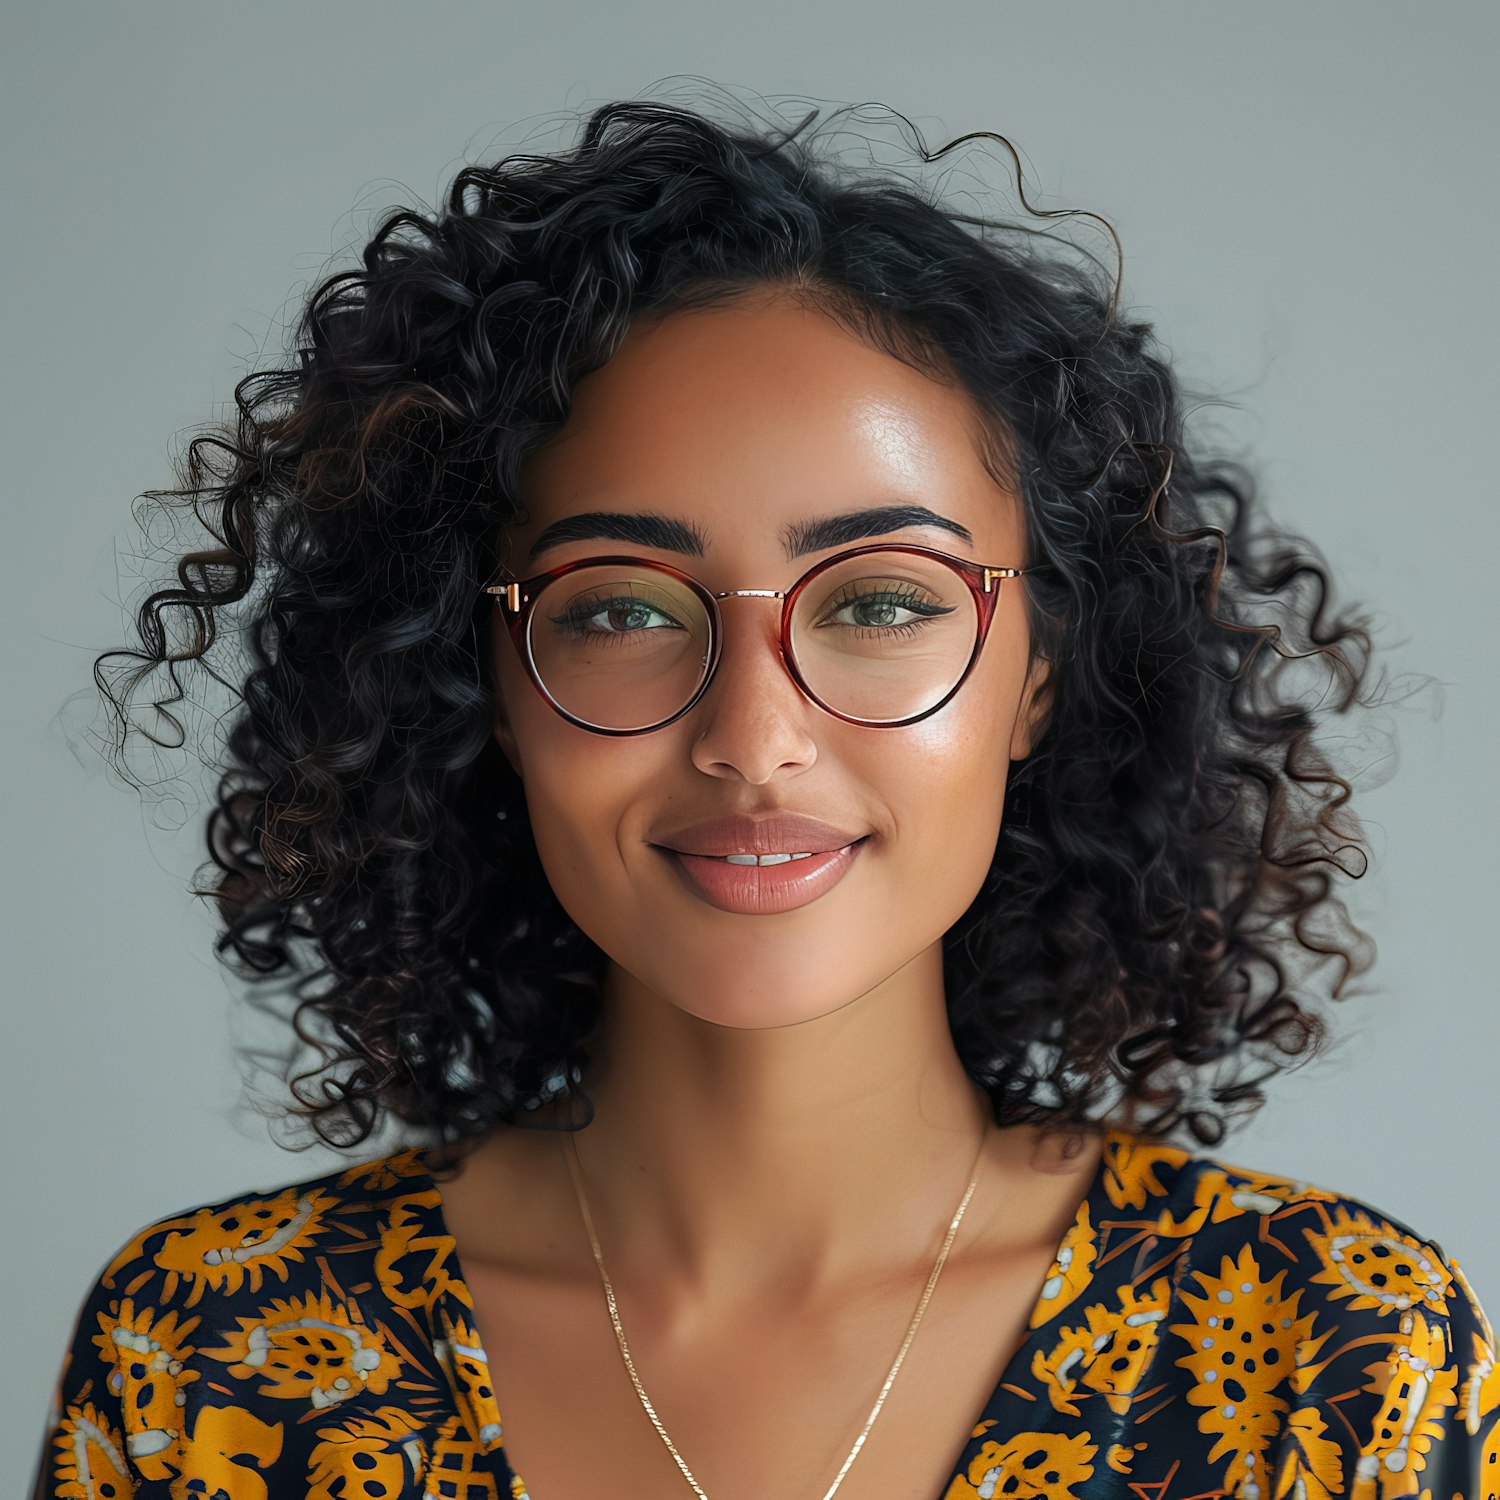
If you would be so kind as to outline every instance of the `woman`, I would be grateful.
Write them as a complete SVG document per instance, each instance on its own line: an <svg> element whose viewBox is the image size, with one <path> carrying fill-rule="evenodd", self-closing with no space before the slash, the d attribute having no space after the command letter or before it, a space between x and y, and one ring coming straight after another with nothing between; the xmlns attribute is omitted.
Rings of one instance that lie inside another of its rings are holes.
<svg viewBox="0 0 1500 1500"><path fill-rule="evenodd" d="M220 613L245 612L252 658L209 833L227 951L249 977L288 980L300 1036L324 1046L321 1088L296 1098L325 1141L355 1149L389 1113L436 1142L153 1220L120 1248L87 1296L59 1379L36 1494L703 1496L912 1497L1493 1494L1498 1472L1494 1337L1455 1257L1372 1204L1205 1154L1271 1073L1325 1038L1288 976L1298 959L1336 957L1335 996L1371 959L1329 876L1364 849L1343 781L1314 743L1321 720L1280 682L1285 659L1321 659L1358 703L1368 637L1358 620L1323 618L1324 571L1291 538L1252 529L1249 480L1191 451L1174 375L1110 286L1027 233L966 221L891 178L839 174L803 139L638 101L598 109L575 151L462 171L441 216L393 216L354 271L325 281L304 313L305 368L251 381L230 438L194 447L181 490L217 534L141 612L142 647L100 678L121 707L160 665L210 657Z"/></svg>

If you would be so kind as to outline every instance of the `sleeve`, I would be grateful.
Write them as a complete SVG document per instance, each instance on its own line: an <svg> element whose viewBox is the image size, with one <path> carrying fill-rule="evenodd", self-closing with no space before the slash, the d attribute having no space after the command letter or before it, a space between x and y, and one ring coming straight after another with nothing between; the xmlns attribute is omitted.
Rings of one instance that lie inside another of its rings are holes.
<svg viewBox="0 0 1500 1500"><path fill-rule="evenodd" d="M1492 1325L1457 1260L1445 1256L1439 1246L1428 1241L1437 1265L1452 1278L1445 1298L1447 1314L1414 1312L1411 1334L1392 1348L1383 1407L1367 1446L1370 1456L1362 1459L1380 1495L1406 1493L1400 1487L1384 1488L1397 1477L1411 1475L1417 1489L1430 1493L1434 1500L1500 1500L1500 1380Z"/></svg>
<svg viewBox="0 0 1500 1500"><path fill-rule="evenodd" d="M1459 1265L1434 1240L1367 1219L1349 1226L1354 1232L1330 1241L1341 1285L1363 1289L1358 1297L1316 1302L1298 1347L1292 1412L1274 1460L1268 1500L1301 1495L1317 1500L1500 1500L1500 1375L1491 1323ZM1319 1298L1335 1280L1329 1276L1305 1288Z"/></svg>
<svg viewBox="0 0 1500 1500"><path fill-rule="evenodd" d="M29 1500L72 1500L76 1497L109 1497L113 1500L136 1495L139 1477L128 1456L122 1379L116 1334L120 1326L119 1278L111 1273L118 1264L118 1257L95 1278L76 1314L64 1348L60 1371L53 1383Z"/></svg>

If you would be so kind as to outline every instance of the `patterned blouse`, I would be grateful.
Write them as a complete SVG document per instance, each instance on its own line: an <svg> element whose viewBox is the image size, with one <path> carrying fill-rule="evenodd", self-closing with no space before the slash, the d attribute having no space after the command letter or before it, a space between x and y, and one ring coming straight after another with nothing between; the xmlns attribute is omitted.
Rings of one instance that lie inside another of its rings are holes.
<svg viewBox="0 0 1500 1500"><path fill-rule="evenodd" d="M1037 1294L1027 1336L979 1415L954 1433L963 1450L939 1500L1281 1500L1477 1500L1500 1497L1500 1373L1492 1327L1458 1265L1436 1242L1368 1204L1285 1177L1256 1172L1114 1129L1093 1180ZM473 1305L423 1146L330 1174L185 1210L146 1224L110 1259L81 1304L53 1393L32 1499L397 1500L416 1496L533 1500L508 1458Z"/></svg>

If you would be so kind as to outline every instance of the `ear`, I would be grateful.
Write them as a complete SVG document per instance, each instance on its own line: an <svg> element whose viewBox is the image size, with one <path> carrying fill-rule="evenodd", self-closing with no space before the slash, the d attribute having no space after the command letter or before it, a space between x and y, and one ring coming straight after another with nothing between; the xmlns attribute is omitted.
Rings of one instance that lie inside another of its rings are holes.
<svg viewBox="0 0 1500 1500"><path fill-rule="evenodd" d="M1029 756L1045 732L1052 713L1055 684L1051 662L1037 656L1030 662L1020 705L1013 729L1009 754L1012 760L1022 760Z"/></svg>

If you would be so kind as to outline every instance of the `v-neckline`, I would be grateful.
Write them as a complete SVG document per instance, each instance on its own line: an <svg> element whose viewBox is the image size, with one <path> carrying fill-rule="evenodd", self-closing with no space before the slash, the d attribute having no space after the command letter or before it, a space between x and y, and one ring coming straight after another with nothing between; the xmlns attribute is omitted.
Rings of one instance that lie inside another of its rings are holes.
<svg viewBox="0 0 1500 1500"><path fill-rule="evenodd" d="M1064 1255L1076 1262L1070 1248L1083 1234L1096 1233L1109 1200L1105 1183L1116 1172L1119 1154L1134 1143L1134 1136L1119 1127L1106 1127L1094 1174L1057 1246L1031 1304L1026 1332L981 1410L969 1424L963 1450L935 1500L945 1500L955 1482L964 1479L983 1446L1004 1438L1010 1405L1022 1399L1018 1375L1030 1369L1033 1350L1053 1317L1046 1307L1055 1297L1058 1276L1065 1270ZM488 1367L488 1347L477 1321L477 1311L453 1235L447 1223L441 1186L427 1169L427 1185L431 1195L432 1228L445 1248L446 1279L437 1301L456 1299ZM470 1437L481 1453L500 1459L517 1500L554 1500L532 1495L504 1449L502 1419L492 1379L468 1395L473 1407ZM1071 1304L1087 1288L1085 1283L1070 1287L1071 1295L1060 1306ZM429 1156L439 1147L418 1148L425 1170ZM469 1424L469 1413L460 1413Z"/></svg>

